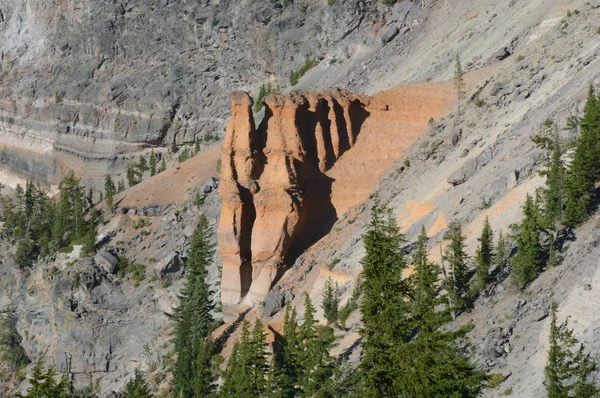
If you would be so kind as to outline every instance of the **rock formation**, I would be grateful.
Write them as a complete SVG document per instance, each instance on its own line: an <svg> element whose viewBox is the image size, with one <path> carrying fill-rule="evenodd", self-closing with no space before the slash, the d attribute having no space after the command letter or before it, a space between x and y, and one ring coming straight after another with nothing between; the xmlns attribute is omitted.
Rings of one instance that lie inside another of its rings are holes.
<svg viewBox="0 0 600 398"><path fill-rule="evenodd" d="M251 108L252 100L247 93L239 91L231 93L232 115L227 130L223 148L220 194L222 201L222 209L218 234L223 265L222 280L222 301L225 306L241 303L252 304L263 300L273 283L287 266L313 242L329 230L336 218L336 212L330 200L332 179L325 174L342 154L353 146L362 124L369 114L365 109L368 99L335 89L322 93L293 92L288 96L270 95L265 98L265 117L256 129Z"/></svg>

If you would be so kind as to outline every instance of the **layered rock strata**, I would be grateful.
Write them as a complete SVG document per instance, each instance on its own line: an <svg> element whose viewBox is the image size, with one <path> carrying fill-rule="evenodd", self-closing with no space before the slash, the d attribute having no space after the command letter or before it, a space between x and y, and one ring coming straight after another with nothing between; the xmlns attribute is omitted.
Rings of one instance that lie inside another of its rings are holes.
<svg viewBox="0 0 600 398"><path fill-rule="evenodd" d="M273 283L298 255L330 229L337 216L330 199L332 179L325 174L345 152L352 148L368 113L365 109L368 99L337 89L319 93L295 92L287 96L270 95L265 98L265 116L257 129L252 114L252 100L246 92L236 91L231 94L232 116L228 125L223 148L220 192L222 207L218 236L223 265L222 280L222 301L224 305L254 304L263 300Z"/></svg>

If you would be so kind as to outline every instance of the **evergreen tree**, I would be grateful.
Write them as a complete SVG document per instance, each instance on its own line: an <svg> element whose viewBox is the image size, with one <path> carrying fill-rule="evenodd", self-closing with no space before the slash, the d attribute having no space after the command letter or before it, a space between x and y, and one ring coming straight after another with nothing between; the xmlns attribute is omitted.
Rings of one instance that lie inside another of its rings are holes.
<svg viewBox="0 0 600 398"><path fill-rule="evenodd" d="M414 266L414 272L412 276L414 289L412 300L412 313L417 321L427 316L427 313L435 307L435 299L437 290L436 283L438 280L440 270L438 266L428 260L426 243L427 237L425 227L422 226L421 232L418 237L416 250L413 262Z"/></svg>
<svg viewBox="0 0 600 398"><path fill-rule="evenodd" d="M132 187L138 183L139 183L138 176L138 172L135 164L131 162L128 162L126 168L126 175L129 187Z"/></svg>
<svg viewBox="0 0 600 398"><path fill-rule="evenodd" d="M15 370L23 368L30 363L30 361L25 352L21 344L22 342L22 338L19 334L17 328L17 323L18 319L16 314L10 309L0 313L0 359L9 366L10 369Z"/></svg>
<svg viewBox="0 0 600 398"><path fill-rule="evenodd" d="M337 283L334 284L330 277L328 278L325 284L322 299L322 307L324 314L325 320L326 318L328 324L331 324L337 321L338 316L339 304L339 289Z"/></svg>
<svg viewBox="0 0 600 398"><path fill-rule="evenodd" d="M599 157L598 150L600 146L600 131L600 107L592 86L590 86L583 117L581 121L581 132L569 170L565 188L566 198L564 215L566 223L572 227L586 220L594 204L594 183L599 174Z"/></svg>
<svg viewBox="0 0 600 398"><path fill-rule="evenodd" d="M86 195L86 199L88 207L92 207L94 204L94 198L93 200L94 195L94 191L93 187L89 187L87 197Z"/></svg>
<svg viewBox="0 0 600 398"><path fill-rule="evenodd" d="M494 260L495 254L493 244L493 232L489 223L488 217L485 218L481 236L478 240L479 242L479 246L476 251L475 256L476 275L477 275L476 289L477 293L481 291L489 281L489 271Z"/></svg>
<svg viewBox="0 0 600 398"><path fill-rule="evenodd" d="M562 151L558 137L553 141L552 149L552 153L546 177L546 188L544 191L544 200L545 204L544 217L547 224L552 224L563 220L563 210L565 199L565 168L561 159Z"/></svg>
<svg viewBox="0 0 600 398"><path fill-rule="evenodd" d="M556 313L557 307L554 301L551 306L551 317L549 341L550 345L545 371L545 379L544 383L549 398L560 398L572 396L579 397L597 397L600 391L590 379L596 368L596 363L591 359L589 354L584 353L585 349L582 344L577 352L572 352L577 341L573 334L573 330L568 328L568 318L562 323L558 325Z"/></svg>
<svg viewBox="0 0 600 398"><path fill-rule="evenodd" d="M150 154L149 163L150 175L153 176L157 173L157 158L155 153L153 149Z"/></svg>
<svg viewBox="0 0 600 398"><path fill-rule="evenodd" d="M118 194L119 193L125 190L125 184L123 180L119 180L117 190Z"/></svg>
<svg viewBox="0 0 600 398"><path fill-rule="evenodd" d="M329 380L333 372L333 363L328 351L331 342L324 338L323 332L326 332L323 328L318 326L314 317L315 311L309 296L305 292L305 299L304 322L301 328L301 333L303 341L303 348L300 359L300 363L302 371L302 376L300 379L300 384L302 391L301 397L312 397L324 387Z"/></svg>
<svg viewBox="0 0 600 398"><path fill-rule="evenodd" d="M153 395L150 393L149 388L142 375L140 371L137 368L134 373L134 377L129 380L125 387L125 391L122 398L151 398Z"/></svg>
<svg viewBox="0 0 600 398"><path fill-rule="evenodd" d="M66 373L61 377L57 384L56 380L55 382L56 372L53 366L45 372L42 360L40 360L34 366L32 378L29 380L30 386L25 395L17 395L18 397L25 398L68 398L72 397L72 393L73 387L71 382L69 381Z"/></svg>
<svg viewBox="0 0 600 398"><path fill-rule="evenodd" d="M199 153L200 151L200 142L197 137L195 140L194 147L194 155Z"/></svg>
<svg viewBox="0 0 600 398"><path fill-rule="evenodd" d="M257 318L253 331L249 331L249 324L246 320L242 324L241 337L239 342L235 346L228 362L227 369L223 377L223 385L220 392L222 397L237 397L252 398L265 396L267 391L267 373L269 369L266 358L264 325Z"/></svg>
<svg viewBox="0 0 600 398"><path fill-rule="evenodd" d="M389 209L382 205L375 198L371 213L371 219L367 232L362 236L366 252L362 260L364 281L363 286L364 297L360 307L362 313L363 327L361 333L363 337L362 345L363 355L359 370L361 374L362 384L361 396L368 397L394 396L394 381L399 377L401 370L397 358L398 348L404 344L412 332L408 299L411 293L410 282L402 278L402 272L406 267L406 262L400 246L404 241Z"/></svg>
<svg viewBox="0 0 600 398"><path fill-rule="evenodd" d="M111 176L107 174L105 178L105 194L106 202L110 212L114 211L113 210L114 200L114 194L115 188L114 183L112 180Z"/></svg>
<svg viewBox="0 0 600 398"><path fill-rule="evenodd" d="M461 111L460 106L461 100L464 94L464 85L465 87L463 69L459 55L457 54L455 58L454 82L456 90L457 100L457 112L460 117Z"/></svg>
<svg viewBox="0 0 600 398"><path fill-rule="evenodd" d="M161 163L159 168L158 173L160 173L166 170L166 164L164 156L161 161Z"/></svg>
<svg viewBox="0 0 600 398"><path fill-rule="evenodd" d="M28 267L32 265L33 257L33 252L34 248L33 243L28 232L23 237L19 239L17 243L17 247L15 251L14 258L16 265L22 268Z"/></svg>
<svg viewBox="0 0 600 398"><path fill-rule="evenodd" d="M202 339L196 349L197 355L195 359L194 380L193 378L194 391L195 397L209 397L213 392L215 388L215 381L217 377L217 373L213 362L216 357L216 347L209 335L207 338Z"/></svg>
<svg viewBox="0 0 600 398"><path fill-rule="evenodd" d="M503 275L505 271L510 268L510 251L509 242L507 238L503 235L502 231L500 231L497 242L494 263L498 269L499 275Z"/></svg>
<svg viewBox="0 0 600 398"><path fill-rule="evenodd" d="M450 302L455 314L463 310L467 304L468 296L468 286L469 276L467 270L467 255L465 251L465 238L462 234L462 225L457 221L452 221L449 225L449 231L446 238L449 242L443 257L449 274L446 280L447 289L450 297Z"/></svg>
<svg viewBox="0 0 600 398"><path fill-rule="evenodd" d="M291 309L289 300L286 305L283 327L283 334L280 342L279 349L274 355L272 375L273 397L286 398L295 398L299 393L299 383L302 370L300 363L301 345L301 338L297 321L297 315L296 311Z"/></svg>
<svg viewBox="0 0 600 398"><path fill-rule="evenodd" d="M140 179L144 173L148 170L148 163L143 155L140 155L137 165L137 166L139 173Z"/></svg>
<svg viewBox="0 0 600 398"><path fill-rule="evenodd" d="M187 280L179 296L180 305L175 308L171 316L175 323L175 330L174 349L178 356L174 366L172 388L177 396L186 397L194 397L194 386L190 381L196 379L196 369L195 362L201 353L200 349L205 348L208 343L203 340L211 333L215 325L211 312L214 306L210 298L210 291L206 281L207 273L207 268L211 263L215 250L211 238L212 233L205 217L202 215L191 239L187 265Z"/></svg>
<svg viewBox="0 0 600 398"><path fill-rule="evenodd" d="M425 247L426 234L423 228L418 240L414 263L415 271L412 277L414 281L414 292L412 303L415 336L408 343L399 346L398 363L402 365L402 371L393 384L398 397L476 397L481 390L485 376L482 372L477 371L469 359L462 351L459 341L469 329L447 330L442 326L451 320L451 308L448 304L448 297L440 295L438 287L440 271L438 266L428 260Z"/></svg>
<svg viewBox="0 0 600 398"><path fill-rule="evenodd" d="M523 219L517 230L516 237L516 241L518 248L517 252L513 259L512 276L520 287L523 287L537 276L541 269L543 257L543 249L539 241L539 236L542 229L540 219L541 217L538 204L534 201L530 195L527 195L526 201L523 207Z"/></svg>

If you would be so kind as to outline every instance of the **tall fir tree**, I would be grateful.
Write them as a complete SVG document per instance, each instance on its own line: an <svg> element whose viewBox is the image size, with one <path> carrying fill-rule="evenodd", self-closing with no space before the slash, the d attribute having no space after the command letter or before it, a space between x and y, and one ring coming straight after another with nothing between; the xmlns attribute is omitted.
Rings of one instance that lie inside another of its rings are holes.
<svg viewBox="0 0 600 398"><path fill-rule="evenodd" d="M157 173L157 158L156 154L153 149L150 154L149 163L150 175L153 176Z"/></svg>
<svg viewBox="0 0 600 398"><path fill-rule="evenodd" d="M195 363L200 354L200 350L206 348L206 339L215 326L211 311L214 306L211 300L209 288L206 281L207 273L207 268L211 263L215 250L211 238L212 233L205 217L202 215L192 236L190 244L190 250L188 255L186 283L179 295L180 305L173 310L171 317L175 324L174 350L177 354L177 359L174 366L172 386L175 395L183 397L194 397L194 381L197 377L206 378L206 374L197 375L196 371L200 369Z"/></svg>
<svg viewBox="0 0 600 398"><path fill-rule="evenodd" d="M333 360L329 355L330 342L325 336L326 331L331 329L325 325L325 327L318 325L315 319L315 310L311 300L307 293L305 293L305 298L304 321L301 327L301 334L303 342L302 347L303 349L300 358L300 365L302 370L300 382L302 397L313 397L323 390L330 381L333 371Z"/></svg>
<svg viewBox="0 0 600 398"><path fill-rule="evenodd" d="M412 332L409 301L411 290L410 282L401 276L407 265L401 247L404 240L389 209L381 204L376 197L371 210L371 220L363 239L366 253L362 260L363 290L364 296L360 307L362 315L363 327L361 331L363 355L359 370L362 381L361 396L368 397L395 396L394 383L401 373L401 367L397 361L397 351L408 339Z"/></svg>
<svg viewBox="0 0 600 398"><path fill-rule="evenodd" d="M546 389L548 398L560 398L573 396L579 398L590 397L596 397L600 394L600 390L591 379L593 373L596 369L596 363L591 359L590 355L585 353L585 348L582 344L578 351L573 351L577 341L573 334L573 330L568 327L568 318L563 322L559 324L557 320L557 305L553 302L551 306L551 311L548 358L544 372L545 376L544 385Z"/></svg>
<svg viewBox="0 0 600 398"><path fill-rule="evenodd" d="M454 77L454 82L456 91L457 101L457 112L460 117L461 111L461 101L464 95L464 89L465 85L464 80L464 74L462 64L458 53L455 58Z"/></svg>
<svg viewBox="0 0 600 398"><path fill-rule="evenodd" d="M478 238L479 244L475 254L476 281L475 285L475 289L477 293L481 292L489 281L489 272L494 260L495 252L493 245L493 232L490 225L488 217L486 216L480 238Z"/></svg>
<svg viewBox="0 0 600 398"><path fill-rule="evenodd" d="M339 305L339 291L338 284L333 282L331 278L328 278L325 284L322 297L322 307L325 319L326 319L328 324L332 324L336 322L338 317Z"/></svg>
<svg viewBox="0 0 600 398"><path fill-rule="evenodd" d="M428 258L426 244L427 236L424 225L423 225L417 241L417 245L413 261L414 271L412 276L414 289L411 302L411 311L417 322L426 317L430 310L435 307L435 300L437 288L436 283L438 280L440 271L438 266L430 262Z"/></svg>
<svg viewBox="0 0 600 398"><path fill-rule="evenodd" d="M457 330L447 330L442 326L451 320L452 307L448 306L448 297L440 295L439 282L440 271L438 266L428 260L425 247L426 234L423 228L417 243L414 265L414 292L412 302L415 335L408 343L399 346L398 363L402 365L402 371L394 381L396 396L407 397L477 397L482 388L485 375L478 371L461 349L460 341L469 329L461 327Z"/></svg>
<svg viewBox="0 0 600 398"><path fill-rule="evenodd" d="M494 262L498 270L499 275L502 276L510 267L510 243L505 235L500 231L497 242L496 247Z"/></svg>
<svg viewBox="0 0 600 398"><path fill-rule="evenodd" d="M520 224L517 228L515 237L518 248L517 252L512 261L513 265L511 273L518 286L523 287L535 278L542 268L544 251L539 241L540 232L542 231L541 216L538 203L528 194L524 205L522 209L523 214L523 218Z"/></svg>
<svg viewBox="0 0 600 398"><path fill-rule="evenodd" d="M148 385L144 379L142 373L137 369L136 369L132 378L128 382L125 387L125 390L121 398L150 398L154 396L150 392Z"/></svg>
<svg viewBox="0 0 600 398"><path fill-rule="evenodd" d="M552 152L546 176L546 187L544 191L544 199L545 205L544 214L545 222L550 225L563 220L565 199L565 177L566 171L562 159L562 150L559 139L555 137L552 147Z"/></svg>
<svg viewBox="0 0 600 398"><path fill-rule="evenodd" d="M444 264L448 273L445 283L449 293L450 303L454 311L455 315L463 310L468 303L469 299L469 277L467 267L467 255L465 249L465 238L462 233L462 225L456 220L449 223L449 230L446 236L448 243L443 256Z"/></svg>
<svg viewBox="0 0 600 398"><path fill-rule="evenodd" d="M594 184L600 172L600 162L598 150L600 149L600 105L592 86L590 85L583 118L581 120L581 131L569 169L565 188L566 200L564 214L567 225L574 226L586 220L595 203L594 192Z"/></svg>
<svg viewBox="0 0 600 398"><path fill-rule="evenodd" d="M279 343L279 348L274 354L272 372L271 370L273 398L295 398L300 392L299 383L302 371L300 363L301 346L302 342L301 336L299 332L299 326L297 322L297 315L296 311L292 309L289 300L286 305L283 327L283 334Z"/></svg>
<svg viewBox="0 0 600 398"><path fill-rule="evenodd" d="M246 320L242 324L241 336L239 341L235 345L227 365L227 368L223 376L223 384L220 392L220 396L224 397L230 397L253 398L266 396L268 384L268 370L267 357L265 346L266 345L264 327L258 318L251 333L249 329L249 324Z"/></svg>
<svg viewBox="0 0 600 398"><path fill-rule="evenodd" d="M105 178L105 196L106 202L110 212L114 211L113 210L114 200L115 186L111 176L108 173Z"/></svg>

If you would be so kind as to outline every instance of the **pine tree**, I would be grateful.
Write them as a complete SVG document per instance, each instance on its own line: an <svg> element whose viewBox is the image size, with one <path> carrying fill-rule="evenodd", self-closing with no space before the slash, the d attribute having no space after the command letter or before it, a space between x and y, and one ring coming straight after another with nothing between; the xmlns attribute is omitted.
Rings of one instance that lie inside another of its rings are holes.
<svg viewBox="0 0 600 398"><path fill-rule="evenodd" d="M494 260L495 254L493 244L493 232L489 223L488 217L485 218L481 236L478 240L479 242L479 246L475 254L475 263L477 279L476 286L476 292L478 293L485 288L485 286L489 281L489 271Z"/></svg>
<svg viewBox="0 0 600 398"><path fill-rule="evenodd" d="M505 271L510 268L510 251L509 242L507 238L503 235L502 231L500 231L497 242L494 262L498 270L499 275L503 275Z"/></svg>
<svg viewBox="0 0 600 398"><path fill-rule="evenodd" d="M149 160L150 175L153 176L157 173L157 160L156 153L152 149Z"/></svg>
<svg viewBox="0 0 600 398"><path fill-rule="evenodd" d="M265 338L264 327L258 318L252 332L249 329L249 324L246 320L242 323L242 327L240 341L236 343L228 362L227 369L223 376L223 384L219 394L223 397L245 397L252 398L265 396L267 391L268 382L267 375L269 368L267 364L265 346L266 345Z"/></svg>
<svg viewBox="0 0 600 398"><path fill-rule="evenodd" d="M422 226L421 232L418 237L416 250L413 262L414 266L413 281L414 290L412 298L412 313L417 321L424 318L431 309L435 307L435 298L437 289L436 285L440 271L438 266L428 260L426 243L427 237L425 227Z"/></svg>
<svg viewBox="0 0 600 398"><path fill-rule="evenodd" d="M283 334L280 343L278 352L274 355L272 375L273 397L286 398L295 398L300 392L298 387L302 370L300 365L301 343L301 338L297 321L297 314L295 310L292 310L289 300L286 305L283 327Z"/></svg>
<svg viewBox="0 0 600 398"><path fill-rule="evenodd" d="M40 359L34 366L32 378L29 380L30 386L25 395L16 395L21 398L68 398L72 397L73 386L65 372L58 382L55 381L56 375L56 371L54 367L49 367L51 368L44 372L44 364Z"/></svg>
<svg viewBox="0 0 600 398"><path fill-rule="evenodd" d="M599 141L600 107L592 86L589 87L588 97L581 122L581 132L569 170L565 188L566 198L564 215L567 225L574 226L586 220L594 203L594 183L599 173L599 158L598 150L600 146Z"/></svg>
<svg viewBox="0 0 600 398"><path fill-rule="evenodd" d="M177 396L186 397L193 397L195 385L189 381L196 379L196 368L195 363L200 354L206 353L199 352L201 348L206 348L206 338L214 328L214 320L211 312L214 306L210 298L210 291L206 281L207 273L207 268L211 263L215 250L211 238L212 233L205 217L202 215L191 239L187 265L187 276L186 283L179 295L180 305L173 310L171 317L175 323L174 349L178 356L174 366L172 386L173 390Z"/></svg>
<svg viewBox="0 0 600 398"><path fill-rule="evenodd" d="M105 178L105 196L106 202L110 212L114 211L113 210L114 200L114 192L115 190L114 183L112 180L111 176L107 174Z"/></svg>
<svg viewBox="0 0 600 398"><path fill-rule="evenodd" d="M126 175L129 187L132 187L138 183L137 171L136 166L133 162L128 162L126 168Z"/></svg>
<svg viewBox="0 0 600 398"><path fill-rule="evenodd" d="M326 318L328 324L332 324L337 321L338 316L339 304L339 289L337 283L334 284L330 277L328 278L325 284L322 299L322 307L324 314L325 320Z"/></svg>
<svg viewBox="0 0 600 398"><path fill-rule="evenodd" d="M461 100L464 94L464 76L463 69L459 55L457 54L455 58L454 82L456 90L457 100L457 112L460 117L460 113L461 115L460 104Z"/></svg>
<svg viewBox="0 0 600 398"><path fill-rule="evenodd" d="M518 285L523 287L537 276L541 269L543 256L543 249L539 241L539 236L542 229L540 219L541 217L538 204L534 202L531 196L528 194L523 208L523 220L517 229L516 240L518 248L517 252L513 260L512 275Z"/></svg>
<svg viewBox="0 0 600 398"><path fill-rule="evenodd" d="M302 391L301 397L312 397L326 385L330 378L333 372L333 368L332 359L329 355L328 350L331 342L323 336L324 329L318 326L314 317L315 311L309 296L305 292L305 299L304 322L301 328L301 332L303 343L303 349L300 358L300 363L302 371L302 375L300 379L300 384ZM328 326L327 329L331 330Z"/></svg>
<svg viewBox="0 0 600 398"><path fill-rule="evenodd" d="M159 168L158 173L164 172L166 169L166 164L164 156L161 161L161 163Z"/></svg>
<svg viewBox="0 0 600 398"><path fill-rule="evenodd" d="M195 140L194 147L194 155L199 153L200 151L200 142L197 137Z"/></svg>
<svg viewBox="0 0 600 398"><path fill-rule="evenodd" d="M453 308L455 314L463 310L467 304L469 291L468 286L469 276L467 272L467 255L465 251L465 238L462 234L462 225L457 221L452 221L449 225L449 231L446 238L449 242L444 253L443 260L445 261L448 272L446 283L450 298L450 304Z"/></svg>
<svg viewBox="0 0 600 398"><path fill-rule="evenodd" d="M402 272L406 267L406 262L400 246L404 241L389 209L382 205L375 198L371 213L371 219L367 232L362 236L366 252L362 260L364 282L363 287L364 297L360 307L362 313L363 327L361 333L363 337L362 345L363 355L359 370L362 381L362 397L394 396L394 380L398 378L401 371L396 359L396 352L407 340L411 333L411 325L408 299L411 293L410 282L402 278Z"/></svg>
<svg viewBox="0 0 600 398"><path fill-rule="evenodd" d="M0 359L7 364L10 369L15 370L21 369L30 363L30 361L25 352L21 344L22 342L22 337L18 334L17 325L18 318L14 311L10 310L5 310L0 315Z"/></svg>
<svg viewBox="0 0 600 398"><path fill-rule="evenodd" d="M201 341L195 350L197 354L195 360L195 364L193 384L195 397L208 397L215 391L215 381L217 377L214 361L216 357L216 347L210 336L201 340Z"/></svg>
<svg viewBox="0 0 600 398"><path fill-rule="evenodd" d="M579 397L597 397L600 391L590 379L596 368L596 364L591 358L589 354L585 354L585 348L582 344L576 354L573 350L577 342L572 329L568 329L568 318L558 325L556 313L557 307L554 301L551 306L551 317L549 341L550 345L545 371L545 379L544 383L549 398L560 398L572 396Z"/></svg>
<svg viewBox="0 0 600 398"><path fill-rule="evenodd" d="M552 147L552 153L546 177L546 188L544 191L544 199L545 205L544 216L546 223L550 225L556 222L562 221L563 217L563 210L565 199L565 168L561 159L562 153L560 142L557 137L553 140Z"/></svg>
<svg viewBox="0 0 600 398"><path fill-rule="evenodd" d="M142 155L140 155L137 165L138 172L140 177L140 180L143 175L148 169L148 164L144 156Z"/></svg>
<svg viewBox="0 0 600 398"><path fill-rule="evenodd" d="M149 388L142 375L140 371L136 369L133 377L128 382L125 387L125 391L122 398L151 398L152 394L150 393Z"/></svg>
<svg viewBox="0 0 600 398"><path fill-rule="evenodd" d="M119 193L125 190L125 184L123 180L119 180L117 188L117 192Z"/></svg>
<svg viewBox="0 0 600 398"><path fill-rule="evenodd" d="M17 241L17 247L15 251L14 258L16 265L23 269L32 265L34 250L33 242L28 232Z"/></svg>
<svg viewBox="0 0 600 398"><path fill-rule="evenodd" d="M461 328L457 330L447 330L442 326L452 319L451 313L452 309L448 304L448 297L440 295L438 287L440 272L438 266L428 260L425 247L426 234L423 227L417 243L417 251L415 255L414 290L412 305L414 317L413 329L416 335L406 344L400 345L396 363L403 364L402 371L394 382L397 397L476 397L481 390L485 376L482 372L477 371L467 356L462 351L460 342L469 328Z"/></svg>

